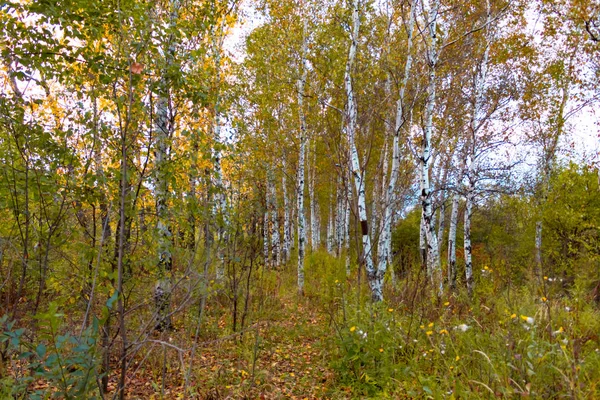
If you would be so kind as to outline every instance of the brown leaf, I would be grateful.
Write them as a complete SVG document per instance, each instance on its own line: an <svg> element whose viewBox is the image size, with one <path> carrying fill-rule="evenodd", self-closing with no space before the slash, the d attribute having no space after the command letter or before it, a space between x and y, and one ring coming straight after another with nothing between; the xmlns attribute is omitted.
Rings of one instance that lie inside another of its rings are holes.
<svg viewBox="0 0 600 400"><path fill-rule="evenodd" d="M143 70L144 67L143 64L142 64L135 62L133 64L132 62L130 69L132 74L140 74Z"/></svg>

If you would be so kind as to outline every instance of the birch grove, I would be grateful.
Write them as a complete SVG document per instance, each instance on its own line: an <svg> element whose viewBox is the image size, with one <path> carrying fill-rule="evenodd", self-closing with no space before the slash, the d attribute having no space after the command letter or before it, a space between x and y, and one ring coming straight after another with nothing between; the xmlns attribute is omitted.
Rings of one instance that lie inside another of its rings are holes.
<svg viewBox="0 0 600 400"><path fill-rule="evenodd" d="M48 1L9 1L0 8L0 260L0 398L251 398L476 397L486 392L545 398L599 398L596 327L600 318L600 187L600 144L597 137L600 22L594 1L423 0L239 1L235 0L142 2ZM514 368L496 368L490 376L490 359L494 365L514 364ZM545 363L530 361L533 347ZM566 357L546 357L559 347Z"/></svg>

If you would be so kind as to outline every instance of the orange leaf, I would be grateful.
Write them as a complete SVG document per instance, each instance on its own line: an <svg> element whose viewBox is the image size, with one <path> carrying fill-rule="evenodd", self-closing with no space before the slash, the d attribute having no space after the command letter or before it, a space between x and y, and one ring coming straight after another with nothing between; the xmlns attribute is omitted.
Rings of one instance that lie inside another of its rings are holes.
<svg viewBox="0 0 600 400"><path fill-rule="evenodd" d="M142 64L135 62L133 64L132 62L130 69L132 74L140 74L143 70L144 67L143 64Z"/></svg>

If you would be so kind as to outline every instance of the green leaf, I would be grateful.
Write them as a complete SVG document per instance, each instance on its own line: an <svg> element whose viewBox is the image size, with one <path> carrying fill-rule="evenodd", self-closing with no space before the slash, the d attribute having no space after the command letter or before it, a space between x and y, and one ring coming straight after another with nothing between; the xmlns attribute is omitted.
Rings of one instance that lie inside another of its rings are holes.
<svg viewBox="0 0 600 400"><path fill-rule="evenodd" d="M112 309L113 304L117 301L118 297L118 291L115 291L113 295L107 300L106 305L108 309Z"/></svg>
<svg viewBox="0 0 600 400"><path fill-rule="evenodd" d="M46 347L44 344L40 343L36 348L36 352L39 357L41 358L45 356L46 352Z"/></svg>

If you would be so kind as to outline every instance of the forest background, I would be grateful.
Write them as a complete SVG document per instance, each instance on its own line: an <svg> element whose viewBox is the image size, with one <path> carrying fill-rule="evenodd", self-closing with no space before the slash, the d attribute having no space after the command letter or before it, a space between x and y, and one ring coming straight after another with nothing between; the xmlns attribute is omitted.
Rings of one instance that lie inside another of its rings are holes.
<svg viewBox="0 0 600 400"><path fill-rule="evenodd" d="M0 294L0 398L376 398L600 397L600 167L597 119L600 67L600 4L594 0L412 0L300 0L170 0L150 1L29 0L0 2Z"/></svg>

